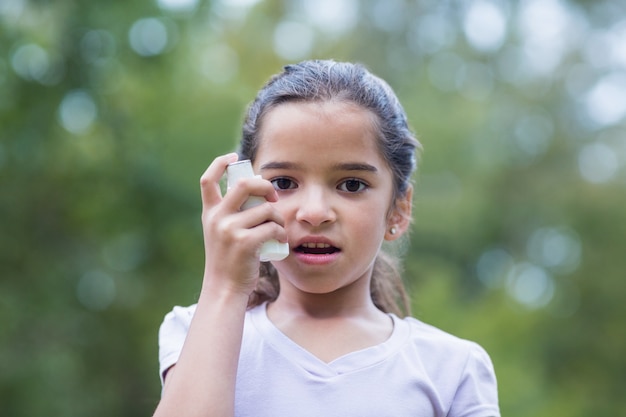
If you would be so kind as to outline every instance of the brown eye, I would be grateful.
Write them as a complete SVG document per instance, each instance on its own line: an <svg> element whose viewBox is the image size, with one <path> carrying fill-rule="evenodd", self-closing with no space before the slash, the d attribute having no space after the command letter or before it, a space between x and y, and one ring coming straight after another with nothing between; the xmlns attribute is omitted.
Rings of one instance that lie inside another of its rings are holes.
<svg viewBox="0 0 626 417"><path fill-rule="evenodd" d="M363 181L356 179L349 179L339 184L339 189L346 192L353 193L359 192L364 190L367 186Z"/></svg>
<svg viewBox="0 0 626 417"><path fill-rule="evenodd" d="M288 178L278 178L271 180L271 182L276 190L284 190L293 189L297 187L297 186L294 181Z"/></svg>

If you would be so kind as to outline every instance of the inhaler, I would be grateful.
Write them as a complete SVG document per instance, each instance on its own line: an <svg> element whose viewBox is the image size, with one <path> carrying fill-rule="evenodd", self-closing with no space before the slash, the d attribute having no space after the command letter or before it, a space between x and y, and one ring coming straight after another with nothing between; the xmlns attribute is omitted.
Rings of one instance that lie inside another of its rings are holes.
<svg viewBox="0 0 626 417"><path fill-rule="evenodd" d="M250 160L241 160L228 165L227 170L227 188L229 189L234 186L239 179L255 177L260 178L262 176L254 174ZM289 253L289 247L288 243L282 243L273 239L263 243L260 253L260 260L264 262L269 261L278 261L287 257ZM241 211L261 204L266 201L263 197L255 196L250 196L241 207Z"/></svg>

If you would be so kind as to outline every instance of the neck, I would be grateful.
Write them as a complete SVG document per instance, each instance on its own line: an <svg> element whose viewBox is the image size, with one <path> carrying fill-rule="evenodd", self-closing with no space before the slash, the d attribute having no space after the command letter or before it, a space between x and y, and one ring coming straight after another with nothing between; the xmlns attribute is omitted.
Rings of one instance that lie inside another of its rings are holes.
<svg viewBox="0 0 626 417"><path fill-rule="evenodd" d="M277 300L270 305L269 310L272 310L274 316L287 314L293 317L298 317L322 320L322 319L345 318L362 318L371 319L385 314L374 305L369 291L360 291L357 297L353 289L345 288L339 289L331 293L318 294L310 293L306 293L293 288L281 286L281 290Z"/></svg>
<svg viewBox="0 0 626 417"><path fill-rule="evenodd" d="M340 289L332 293L318 294L300 294L296 297L281 288L280 294L276 301L268 305L267 314L271 322L284 334L293 341L323 361L327 363L348 353L374 346L383 342L389 338L393 330L393 322L388 315L376 308L369 295L355 299L353 294L349 297L342 295Z"/></svg>

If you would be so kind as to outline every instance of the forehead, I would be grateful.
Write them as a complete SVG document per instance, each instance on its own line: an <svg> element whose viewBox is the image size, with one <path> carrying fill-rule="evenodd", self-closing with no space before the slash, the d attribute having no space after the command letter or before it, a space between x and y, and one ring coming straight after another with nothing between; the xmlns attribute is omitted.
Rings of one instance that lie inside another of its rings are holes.
<svg viewBox="0 0 626 417"><path fill-rule="evenodd" d="M381 155L377 129L376 116L370 111L355 104L338 101L328 102L294 102L282 104L268 112L264 117L259 137L259 145L255 162L274 160L295 160L312 165L328 163L333 164L347 160L370 163L381 169L387 165Z"/></svg>

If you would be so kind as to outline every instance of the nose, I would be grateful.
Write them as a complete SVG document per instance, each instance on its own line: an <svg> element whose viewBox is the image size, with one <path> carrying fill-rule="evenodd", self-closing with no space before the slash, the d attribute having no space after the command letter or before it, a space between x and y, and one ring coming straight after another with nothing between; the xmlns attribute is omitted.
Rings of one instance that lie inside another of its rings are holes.
<svg viewBox="0 0 626 417"><path fill-rule="evenodd" d="M316 227L320 226L326 223L333 223L336 219L336 213L333 207L332 198L326 190L320 186L310 186L300 192L300 197L296 214L296 220L300 222L304 222Z"/></svg>

